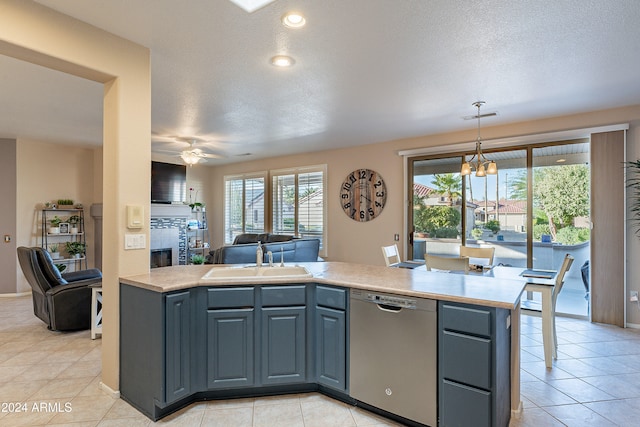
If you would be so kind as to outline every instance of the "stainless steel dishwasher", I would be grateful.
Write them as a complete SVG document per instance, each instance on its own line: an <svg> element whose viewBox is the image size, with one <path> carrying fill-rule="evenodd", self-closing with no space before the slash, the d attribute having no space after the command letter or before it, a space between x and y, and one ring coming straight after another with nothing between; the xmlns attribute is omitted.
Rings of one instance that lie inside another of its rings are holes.
<svg viewBox="0 0 640 427"><path fill-rule="evenodd" d="M437 302L433 300L400 296L352 289L350 300L350 394L353 398L370 405L420 423L432 426L437 426Z"/></svg>

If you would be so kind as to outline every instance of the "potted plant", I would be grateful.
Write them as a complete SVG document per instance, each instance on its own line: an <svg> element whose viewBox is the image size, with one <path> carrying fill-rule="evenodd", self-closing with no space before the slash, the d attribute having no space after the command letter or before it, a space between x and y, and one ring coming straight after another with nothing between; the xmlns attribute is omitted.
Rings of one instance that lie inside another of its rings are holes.
<svg viewBox="0 0 640 427"><path fill-rule="evenodd" d="M79 231L78 227L80 222L80 216L78 215L71 215L73 216L69 217L68 221L71 227L70 228L70 233L73 234L77 234Z"/></svg>
<svg viewBox="0 0 640 427"><path fill-rule="evenodd" d="M49 234L59 234L60 230L59 226L62 221L63 220L56 215L50 220Z"/></svg>
<svg viewBox="0 0 640 427"><path fill-rule="evenodd" d="M49 251L52 259L59 259L60 257L59 249L59 245L57 244L53 244L49 246Z"/></svg>
<svg viewBox="0 0 640 427"><path fill-rule="evenodd" d="M67 266L64 264L55 264L55 266L59 271L61 273L65 270Z"/></svg>
<svg viewBox="0 0 640 427"><path fill-rule="evenodd" d="M66 250L72 258L81 258L82 256L85 252L85 244L81 242L77 242L74 241L70 242L66 242L65 247L66 245Z"/></svg>
<svg viewBox="0 0 640 427"><path fill-rule="evenodd" d="M73 207L74 203L72 199L58 199L58 207Z"/></svg>
<svg viewBox="0 0 640 427"><path fill-rule="evenodd" d="M196 254L191 256L191 260L192 264L204 264L205 260L205 258L204 256L199 254Z"/></svg>

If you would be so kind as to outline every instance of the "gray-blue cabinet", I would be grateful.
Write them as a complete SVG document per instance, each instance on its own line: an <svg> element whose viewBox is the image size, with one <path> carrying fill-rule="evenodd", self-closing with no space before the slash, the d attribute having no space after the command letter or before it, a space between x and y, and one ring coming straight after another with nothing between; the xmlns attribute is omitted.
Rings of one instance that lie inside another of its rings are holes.
<svg viewBox="0 0 640 427"><path fill-rule="evenodd" d="M207 388L214 389L251 386L255 384L255 306L255 287L251 286L215 288L207 288Z"/></svg>
<svg viewBox="0 0 640 427"><path fill-rule="evenodd" d="M289 308L262 308L262 345L261 364L262 384L267 385L289 383L298 383L306 381L306 338L305 333L306 307L291 307Z"/></svg>
<svg viewBox="0 0 640 427"><path fill-rule="evenodd" d="M249 307L244 309L209 310L207 314L207 384L209 389L249 386L254 385L254 309Z"/></svg>
<svg viewBox="0 0 640 427"><path fill-rule="evenodd" d="M440 301L439 306L439 375L439 426L508 426L510 418L510 310Z"/></svg>
<svg viewBox="0 0 640 427"><path fill-rule="evenodd" d="M306 382L306 365L307 359L306 348L307 344L306 335L306 285L287 285L285 286L265 286L261 288L261 381L262 385L302 383Z"/></svg>
<svg viewBox="0 0 640 427"><path fill-rule="evenodd" d="M121 397L155 421L196 400L296 392L320 391L336 396L348 397L346 390L348 341L347 290L339 287L309 284L216 286L162 293L122 284L120 290L120 385Z"/></svg>
<svg viewBox="0 0 640 427"><path fill-rule="evenodd" d="M314 335L316 341L315 366L318 384L344 392L347 388L346 380L347 376L347 332L346 317L347 289L318 285L316 289L315 327Z"/></svg>
<svg viewBox="0 0 640 427"><path fill-rule="evenodd" d="M165 370L165 402L170 403L191 394L190 376L191 372L190 354L191 344L191 324L190 291L185 291L165 296L165 355L166 359Z"/></svg>

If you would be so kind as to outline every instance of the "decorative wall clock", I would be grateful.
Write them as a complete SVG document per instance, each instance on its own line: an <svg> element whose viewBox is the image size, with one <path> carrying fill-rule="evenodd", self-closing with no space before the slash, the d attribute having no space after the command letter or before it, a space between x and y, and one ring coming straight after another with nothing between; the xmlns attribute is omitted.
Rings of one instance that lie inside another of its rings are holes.
<svg viewBox="0 0 640 427"><path fill-rule="evenodd" d="M378 217L382 211L386 202L387 192L385 183L382 177L375 171L367 169L357 169L352 172L346 177L341 186L340 193L340 201L343 211L351 218L356 221L363 222L369 221Z"/></svg>

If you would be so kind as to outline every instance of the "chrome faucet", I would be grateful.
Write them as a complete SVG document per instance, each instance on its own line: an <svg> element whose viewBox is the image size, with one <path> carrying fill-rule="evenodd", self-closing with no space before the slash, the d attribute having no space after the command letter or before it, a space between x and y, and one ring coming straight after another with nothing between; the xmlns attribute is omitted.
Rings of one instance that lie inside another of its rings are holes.
<svg viewBox="0 0 640 427"><path fill-rule="evenodd" d="M268 251L267 253L269 265L269 267L273 267L273 255L271 251Z"/></svg>
<svg viewBox="0 0 640 427"><path fill-rule="evenodd" d="M256 263L257 267L261 267L262 266L263 258L263 251L260 240L259 242L258 240L258 244L256 252Z"/></svg>

